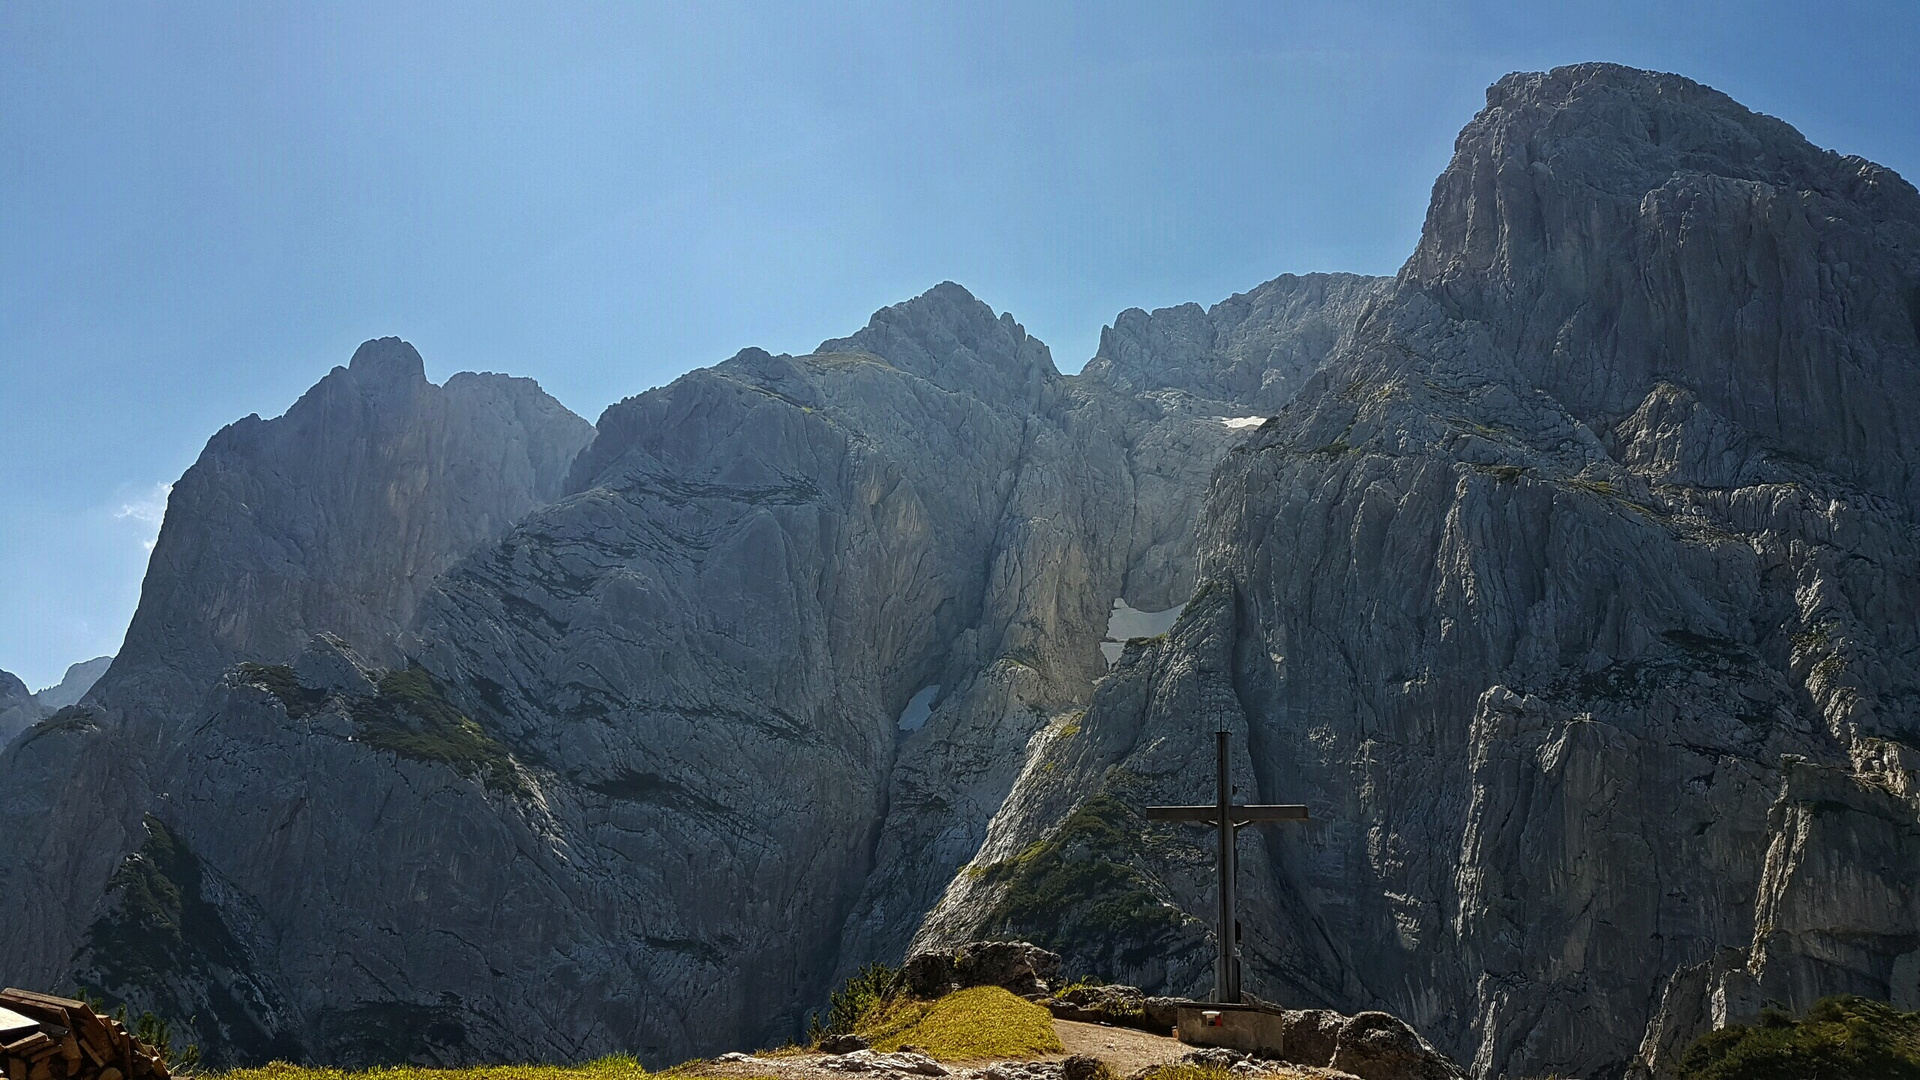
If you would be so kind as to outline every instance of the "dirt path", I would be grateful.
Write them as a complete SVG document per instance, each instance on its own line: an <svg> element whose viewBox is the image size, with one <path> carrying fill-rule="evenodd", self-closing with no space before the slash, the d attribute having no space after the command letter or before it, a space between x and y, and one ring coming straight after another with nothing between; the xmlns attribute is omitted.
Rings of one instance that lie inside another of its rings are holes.
<svg viewBox="0 0 1920 1080"><path fill-rule="evenodd" d="M1103 1060L1121 1077L1146 1067L1175 1061L1192 1049L1174 1039L1134 1029L1055 1019L1054 1027L1067 1055L1089 1055Z"/></svg>
<svg viewBox="0 0 1920 1080"><path fill-rule="evenodd" d="M1127 1028L1055 1019L1053 1025L1064 1052L1043 1055L1030 1061L1055 1065L1070 1055L1088 1055L1104 1061L1118 1076L1125 1077L1144 1068L1175 1061L1191 1049L1173 1039ZM769 1056L729 1055L693 1066L684 1075L715 1080L859 1080L860 1075L821 1067L828 1055L812 1052ZM1012 1061L945 1061L946 1067L958 1078L989 1067L1020 1064ZM875 1071L864 1075L875 1080L920 1080L897 1072ZM1002 1070L1018 1078L1018 1070Z"/></svg>

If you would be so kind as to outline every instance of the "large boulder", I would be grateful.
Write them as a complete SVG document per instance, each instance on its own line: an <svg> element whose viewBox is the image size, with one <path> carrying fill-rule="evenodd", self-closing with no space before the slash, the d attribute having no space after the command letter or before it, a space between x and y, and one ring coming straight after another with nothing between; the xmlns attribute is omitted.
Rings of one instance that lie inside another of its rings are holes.
<svg viewBox="0 0 1920 1080"><path fill-rule="evenodd" d="M1405 1022L1386 1012L1370 1011L1351 1016L1340 1028L1330 1066L1335 1070L1350 1073L1365 1080L1457 1080L1464 1075L1452 1061L1440 1053Z"/></svg>
<svg viewBox="0 0 1920 1080"><path fill-rule="evenodd" d="M901 986L915 996L931 1000L959 990L977 986L999 986L1026 998L1046 995L1061 966L1061 956L1027 942L981 941L964 944L953 949L923 952L910 957L902 969Z"/></svg>
<svg viewBox="0 0 1920 1080"><path fill-rule="evenodd" d="M1057 1018L1075 1021L1140 1026L1145 1014L1145 997L1139 987L1112 984L1106 985L1073 987L1047 999L1046 1005Z"/></svg>

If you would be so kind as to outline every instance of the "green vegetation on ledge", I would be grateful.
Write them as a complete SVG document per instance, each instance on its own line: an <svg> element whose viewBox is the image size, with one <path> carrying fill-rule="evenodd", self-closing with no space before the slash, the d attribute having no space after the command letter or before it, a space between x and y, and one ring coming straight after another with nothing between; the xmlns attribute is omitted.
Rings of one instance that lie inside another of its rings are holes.
<svg viewBox="0 0 1920 1080"><path fill-rule="evenodd" d="M1112 945L1123 962L1136 963L1157 951L1185 922L1183 914L1162 902L1142 873L1129 863L1146 826L1136 809L1111 791L1104 791L1083 803L1050 835L1031 844L1011 859L986 867L982 875L990 880L1007 878L1006 888L989 916L988 925L997 932L1015 933L1047 948L1060 948L1076 936L1095 935Z"/></svg>
<svg viewBox="0 0 1920 1080"><path fill-rule="evenodd" d="M1684 1053L1679 1066L1682 1080L1920 1080L1920 1014L1901 1012L1888 1005L1851 995L1821 999L1801 1021L1769 1009L1755 1027L1733 1026L1705 1035Z"/></svg>
<svg viewBox="0 0 1920 1080"><path fill-rule="evenodd" d="M300 684L291 666L242 663L239 667L240 676L245 682L268 692L281 701L290 718L298 719L317 711L324 702L327 695L325 690L305 687Z"/></svg>
<svg viewBox="0 0 1920 1080"><path fill-rule="evenodd" d="M387 673L378 681L378 695L353 702L350 714L359 727L359 737L369 745L405 758L448 764L465 776L483 775L488 787L524 795L530 793L505 746L478 724L456 709L425 670L412 667Z"/></svg>
<svg viewBox="0 0 1920 1080"><path fill-rule="evenodd" d="M91 961L81 969L80 993L91 1001L124 1009L129 996L152 1003L167 1015L191 1018L185 1024L202 1044L219 1038L254 1058L302 1053L297 1041L270 1032L257 1018L267 1007L266 995L255 977L250 957L203 888L206 869L184 841L157 817L149 815L143 820L148 839L123 861L108 882L109 907L87 930L81 953ZM153 1020L143 1030L150 1041L172 1043L172 1025ZM204 999L180 995L179 986L196 983L207 988Z"/></svg>

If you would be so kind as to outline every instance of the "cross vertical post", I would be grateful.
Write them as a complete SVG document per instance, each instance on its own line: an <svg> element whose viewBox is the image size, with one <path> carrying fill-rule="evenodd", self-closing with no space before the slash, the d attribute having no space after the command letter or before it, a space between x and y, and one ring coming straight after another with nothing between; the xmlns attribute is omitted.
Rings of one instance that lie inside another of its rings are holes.
<svg viewBox="0 0 1920 1080"><path fill-rule="evenodd" d="M1236 900L1237 867L1236 832L1243 825L1265 822L1309 820L1308 807L1295 804L1263 804L1235 805L1232 800L1228 730L1216 731L1216 801L1213 805L1145 807L1145 816L1152 821L1176 821L1205 824L1216 829L1217 855L1217 955L1215 969L1215 1001L1236 1005L1241 999Z"/></svg>
<svg viewBox="0 0 1920 1080"><path fill-rule="evenodd" d="M1239 1003L1235 898L1237 875L1237 859L1236 830L1230 813L1232 798L1227 731L1220 731L1216 733L1217 753L1217 781L1216 820L1218 895L1217 929L1219 944L1215 976L1216 1002Z"/></svg>

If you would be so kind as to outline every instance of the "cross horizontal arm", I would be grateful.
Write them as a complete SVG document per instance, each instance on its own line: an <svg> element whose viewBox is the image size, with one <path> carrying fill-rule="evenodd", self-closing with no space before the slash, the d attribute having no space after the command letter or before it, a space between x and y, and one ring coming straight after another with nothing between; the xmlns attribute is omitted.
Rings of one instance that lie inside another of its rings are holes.
<svg viewBox="0 0 1920 1080"><path fill-rule="evenodd" d="M1228 814L1235 823L1288 820L1309 820L1308 806L1293 804L1257 804L1229 806ZM1150 806L1145 808L1146 818L1157 821L1218 822L1219 808L1214 805L1195 806Z"/></svg>

